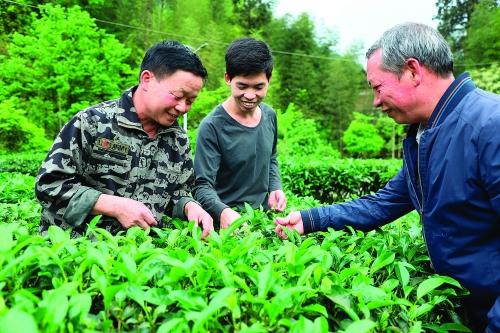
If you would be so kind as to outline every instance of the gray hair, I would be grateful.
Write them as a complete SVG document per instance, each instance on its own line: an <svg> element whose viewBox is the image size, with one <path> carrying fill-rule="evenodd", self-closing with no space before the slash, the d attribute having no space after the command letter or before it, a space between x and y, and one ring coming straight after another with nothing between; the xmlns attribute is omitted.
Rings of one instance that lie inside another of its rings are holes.
<svg viewBox="0 0 500 333"><path fill-rule="evenodd" d="M409 22L397 25L383 33L380 39L373 44L366 53L366 58L369 59L373 53L379 49L382 51L382 67L386 70L401 76L406 65L406 61L410 58L415 58L428 69L445 78L449 76L453 70L453 56L449 46L441 34L438 33L435 29L423 24Z"/></svg>

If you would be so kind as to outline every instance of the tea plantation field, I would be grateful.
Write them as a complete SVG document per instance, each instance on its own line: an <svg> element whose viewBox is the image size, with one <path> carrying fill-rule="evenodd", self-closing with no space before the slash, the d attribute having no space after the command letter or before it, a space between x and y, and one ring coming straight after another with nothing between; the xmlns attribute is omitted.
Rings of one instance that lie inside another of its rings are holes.
<svg viewBox="0 0 500 333"><path fill-rule="evenodd" d="M171 227L146 231L135 227L116 236L91 226L86 237L71 239L67 232L53 226L45 237L38 234L38 220L40 209L33 195L34 177L31 172L18 171L0 172L0 332L330 332L470 332L460 322L456 307L460 297L466 293L455 280L433 274L422 238L418 215L410 214L378 231L366 233L352 230L323 232L305 237L294 234L284 241L274 235L273 214L249 209L229 228L202 240L200 229L192 223L176 220L170 222ZM301 198L289 193L288 210L314 206L320 203L311 197Z"/></svg>

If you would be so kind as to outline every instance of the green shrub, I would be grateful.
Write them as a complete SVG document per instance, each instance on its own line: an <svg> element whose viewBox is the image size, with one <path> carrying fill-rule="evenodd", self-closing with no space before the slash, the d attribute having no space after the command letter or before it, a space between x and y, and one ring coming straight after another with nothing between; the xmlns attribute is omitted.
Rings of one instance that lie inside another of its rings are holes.
<svg viewBox="0 0 500 333"><path fill-rule="evenodd" d="M19 173L4 172L0 172L0 203L18 203L24 200L34 199L34 188L35 180L33 176Z"/></svg>
<svg viewBox="0 0 500 333"><path fill-rule="evenodd" d="M307 159L282 160L280 167L282 178L284 188L294 193L299 196L311 196L324 203L330 203L342 201L374 192L383 187L397 172L401 166L401 160L379 160L341 159L328 159L323 158L315 160Z"/></svg>
<svg viewBox="0 0 500 333"><path fill-rule="evenodd" d="M475 83L478 87L491 92L498 94L500 94L500 66L496 63L488 67L470 70L470 74L473 79Z"/></svg>
<svg viewBox="0 0 500 333"><path fill-rule="evenodd" d="M354 119L344 133L342 138L345 145L345 150L353 157L359 157L366 158L378 156L384 146L384 139L380 136L376 127L372 122L373 118L354 111Z"/></svg>
<svg viewBox="0 0 500 333"><path fill-rule="evenodd" d="M340 153L327 143L321 136L317 125L314 120L305 118L303 114L296 107L292 102L284 112L277 110L278 124L278 152L280 157L284 159L299 158L314 155L318 156L339 157Z"/></svg>
<svg viewBox="0 0 500 333"><path fill-rule="evenodd" d="M6 155L0 155L0 172L15 172L33 176L36 176L47 153L36 152L38 153L25 153Z"/></svg>
<svg viewBox="0 0 500 333"><path fill-rule="evenodd" d="M0 103L0 154L3 154L13 152L34 152L47 151L50 146L51 142L45 138L45 133L43 129L30 122L21 112L22 106L17 98L10 98Z"/></svg>

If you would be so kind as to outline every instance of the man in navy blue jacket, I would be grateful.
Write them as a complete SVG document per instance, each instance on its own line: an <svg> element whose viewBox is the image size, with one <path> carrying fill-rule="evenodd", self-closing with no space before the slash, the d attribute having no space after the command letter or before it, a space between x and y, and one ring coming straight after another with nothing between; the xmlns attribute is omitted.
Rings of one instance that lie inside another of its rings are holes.
<svg viewBox="0 0 500 333"><path fill-rule="evenodd" d="M405 23L389 29L367 52L367 79L374 92L374 104L398 123L410 124L408 134L403 144L404 164L398 174L376 193L349 202L290 213L287 217L275 219L277 235L286 238L283 228L295 229L301 234L332 228L341 229L348 225L366 231L378 228L416 209L420 215L431 262L437 273L452 276L471 292L464 302L470 323L475 332L500 333L500 96L476 88L468 74L464 73L455 79L452 72L453 60L449 46L437 31L423 24Z"/></svg>

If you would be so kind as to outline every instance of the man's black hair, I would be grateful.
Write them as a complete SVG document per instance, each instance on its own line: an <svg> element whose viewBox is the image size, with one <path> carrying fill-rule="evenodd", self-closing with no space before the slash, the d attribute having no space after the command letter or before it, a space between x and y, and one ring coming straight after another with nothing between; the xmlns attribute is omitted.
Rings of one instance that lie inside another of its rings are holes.
<svg viewBox="0 0 500 333"><path fill-rule="evenodd" d="M166 40L152 46L146 53L141 64L140 74L145 70L151 71L154 75L160 79L173 74L178 70L189 72L206 80L208 74L200 59L191 49L179 42L170 40Z"/></svg>
<svg viewBox="0 0 500 333"><path fill-rule="evenodd" d="M268 80L271 77L273 68L273 62L271 50L265 42L250 38L244 38L233 41L228 48L225 56L226 72L231 80L236 76L241 75L245 76L264 72Z"/></svg>

